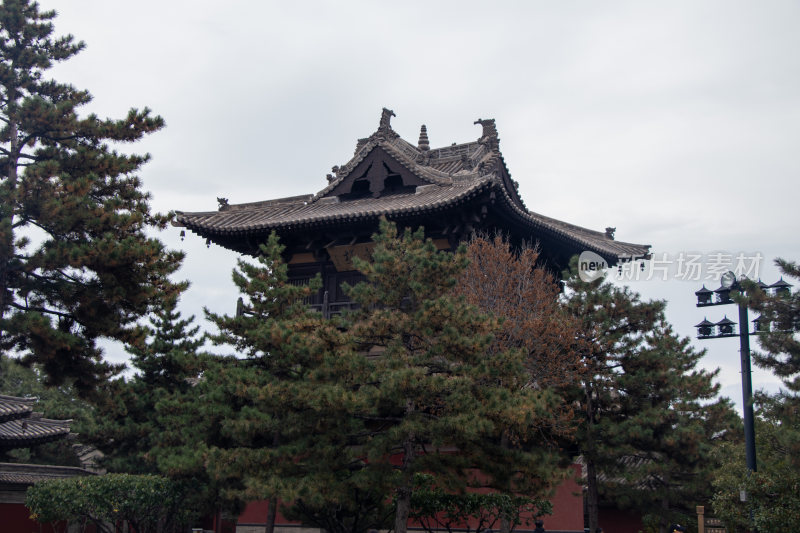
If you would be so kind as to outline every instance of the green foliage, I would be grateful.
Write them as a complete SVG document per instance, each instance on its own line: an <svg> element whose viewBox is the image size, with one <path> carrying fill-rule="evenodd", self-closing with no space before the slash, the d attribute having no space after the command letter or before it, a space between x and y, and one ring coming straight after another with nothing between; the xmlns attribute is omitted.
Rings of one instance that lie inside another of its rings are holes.
<svg viewBox="0 0 800 533"><path fill-rule="evenodd" d="M171 475L194 475L205 468L227 502L275 498L294 503L287 511L307 523L338 532L385 528L393 495L399 503L394 522L405 530L415 473L428 472L442 489L459 490L470 485L545 494L558 473L560 454L544 429L552 415L554 398L545 391L530 388L522 350L505 350L486 356L499 323L453 295L452 289L466 262L463 249L454 254L441 252L420 232L398 235L395 226L384 222L375 238L373 261L356 263L368 281L348 290L359 310L341 319L328 320L303 302L320 287L318 278L307 285L289 285L277 238L273 235L262 249L259 265L241 262L233 277L247 301L245 314L234 317L208 314L221 330L212 340L237 348L240 359L221 359L207 369L197 387L156 406L161 416L169 419L157 452L159 468Z"/></svg>
<svg viewBox="0 0 800 533"><path fill-rule="evenodd" d="M782 379L786 389L775 395L756 394L755 404L758 408L755 427L757 470L748 476L745 467L744 448L729 446L720 449L719 456L722 465L715 475L714 485L716 490L714 501L715 512L733 528L745 529L750 526L750 517L759 531L772 532L793 530L800 526L800 434L800 343L797 338L800 327L800 291L767 295L753 283L746 283L748 306L759 312L762 321L771 325L769 333L762 333L757 337L764 352L754 354L756 364L773 372ZM795 287L800 281L800 267L795 263L779 259L775 261L786 276L794 281ZM741 502L739 497L741 490L747 493L747 503Z"/></svg>
<svg viewBox="0 0 800 533"><path fill-rule="evenodd" d="M770 332L759 335L759 343L765 352L755 354L754 358L757 365L770 370L780 377L789 391L796 394L800 393L800 340L797 335L800 331L800 288L786 294L767 295L752 284L748 286L749 306L760 313L762 321L771 325ZM794 282L795 287L800 286L800 264L780 259L775 260L785 276Z"/></svg>
<svg viewBox="0 0 800 533"><path fill-rule="evenodd" d="M523 386L529 382L523 350L508 350L488 355L494 334L500 330L498 321L479 312L451 291L467 263L463 247L454 253L438 252L431 241L425 239L422 230L398 234L395 226L383 220L380 232L373 237L375 245L372 262L355 261L367 280L348 291L360 310L348 318L347 328L360 352L376 354L366 359L357 380L359 401L355 417L366 422L364 432L353 439L366 458L365 470L378 471L397 501L395 532L405 531L415 475L423 472L434 476L435 484L445 490L461 490L467 485L488 486L505 492L546 493L558 471L558 452L547 442L547 433L539 430L548 426L552 397L545 391Z"/></svg>
<svg viewBox="0 0 800 533"><path fill-rule="evenodd" d="M332 533L364 533L374 530L385 530L391 528L394 511L394 505L383 493L374 491L374 484L370 487L363 487L353 483L354 477L339 469L336 484L338 493L346 495L346 498L334 499L326 492L322 493L323 498L299 499L283 509L284 516L291 520L296 520L307 526L318 527Z"/></svg>
<svg viewBox="0 0 800 533"><path fill-rule="evenodd" d="M724 444L717 452L720 465L714 476L715 493L713 503L715 514L724 521L729 531L749 530L751 525L750 517L752 512L753 524L760 532L771 533L797 530L800 526L800 460L794 450L796 446L795 436L800 428L797 416L791 424L775 417L773 407L783 407L778 403L759 408L755 429L757 456L757 471L748 475L746 466L744 445L740 444ZM741 502L740 495L743 490L746 494L746 502Z"/></svg>
<svg viewBox="0 0 800 533"><path fill-rule="evenodd" d="M567 278L564 304L571 314L581 320L584 358L588 371L574 398L583 413L576 440L587 469L587 496L591 528L597 528L597 505L604 500L619 506L646 510L645 519L664 529L669 522L687 523L693 516L696 502L708 501L711 495L710 472L713 467L712 452L716 441L731 438L738 421L728 401L714 400L719 387L712 383L716 373L696 368L703 354L694 350L687 339L679 337L665 321L662 302L643 302L635 292L602 281L584 282L575 274Z"/></svg>
<svg viewBox="0 0 800 533"><path fill-rule="evenodd" d="M122 120L101 119L94 115L79 117L78 110L92 100L89 93L47 78L47 70L55 63L71 58L85 46L70 36L53 38L53 11L42 12L31 0L9 0L0 5L0 102L0 303L0 349L17 352L28 363L38 363L52 385L71 380L78 393L88 394L116 368L102 360L102 351L95 341L104 337L137 346L144 334L138 323L164 297L180 292L185 285L171 282L167 277L178 269L183 254L167 250L160 241L147 235L149 228L164 228L170 217L150 213L149 198L136 174L149 156L129 155L112 150L111 144L131 143L163 127L164 121L147 110L130 110Z"/></svg>
<svg viewBox="0 0 800 533"><path fill-rule="evenodd" d="M177 309L177 297L164 300L163 305L151 318L151 325L148 329L148 339L140 346L133 346L128 348L132 355L131 363L137 373L129 378L120 378L103 385L95 396L96 417L98 422L87 437L104 453L103 464L109 471L132 473L158 473L158 469L151 452L166 429L159 418L156 407L162 401L176 395L187 394L208 364L208 356L198 352L204 341L196 336L200 328L192 325L194 317L183 319Z"/></svg>
<svg viewBox="0 0 800 533"><path fill-rule="evenodd" d="M418 473L415 477L415 489L411 499L411 518L418 522L422 528L429 533L445 530L449 532L462 531L478 533L494 529L503 518L508 518L511 530L520 525L530 525L536 518L552 512L552 505L548 500L497 493L479 493L475 492L459 493L449 492L435 486L432 476Z"/></svg>
<svg viewBox="0 0 800 533"><path fill-rule="evenodd" d="M190 519L183 506L184 488L165 478L151 475L108 474L104 476L79 477L41 482L29 488L26 499L26 506L30 509L32 518L42 523L68 521L82 526L81 531L87 531L93 525L97 531L111 533L118 530L116 526L127 523L139 533L161 533L185 531Z"/></svg>
<svg viewBox="0 0 800 533"><path fill-rule="evenodd" d="M319 288L319 279L306 286L297 286L287 283L286 266L281 259L281 247L273 234L262 250L258 265L240 261L233 275L235 282L247 299L247 312L239 316L224 316L207 311L208 317L219 327L219 333L210 337L215 343L235 347L240 358L217 358L210 360L197 386L170 396L157 404L158 417L164 429L160 435L154 455L161 470L169 475L185 479L209 477L214 491L219 490L220 501L234 508L254 499L269 499L278 494L291 502L307 489L286 483L300 466L291 458L297 454L283 445L284 441L296 447L295 439L309 438L316 431L321 431L320 420L301 408L303 402L315 400L318 394L311 374L325 360L334 360L341 333L302 301Z"/></svg>

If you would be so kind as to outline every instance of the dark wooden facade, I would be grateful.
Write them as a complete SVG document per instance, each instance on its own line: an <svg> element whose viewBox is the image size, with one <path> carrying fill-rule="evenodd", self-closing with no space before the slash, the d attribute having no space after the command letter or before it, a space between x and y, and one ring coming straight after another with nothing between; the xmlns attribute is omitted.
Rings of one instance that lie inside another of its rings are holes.
<svg viewBox="0 0 800 533"><path fill-rule="evenodd" d="M598 254L610 265L647 254L649 246L615 241L613 228L598 232L553 219L528 210L520 197L517 184L511 177L499 148L499 139L494 120L478 120L483 132L477 141L431 149L424 125L416 146L404 140L390 127L392 112L384 108L378 130L370 136L358 141L354 156L342 167L333 167L327 186L315 194L233 205L220 198L219 210L210 212L178 212L175 223L219 245L244 254L255 255L271 231L276 231L286 248L285 259L290 265L290 276L297 284L321 272L324 286L312 304L333 312L347 301L340 288L342 282L354 283L360 279L348 259L351 254L368 255L370 238L377 229L380 218L385 217L403 227L423 227L440 249L452 249L475 232L502 233L515 243L526 242L539 245L543 262L556 273L565 268L571 256L588 250Z"/></svg>

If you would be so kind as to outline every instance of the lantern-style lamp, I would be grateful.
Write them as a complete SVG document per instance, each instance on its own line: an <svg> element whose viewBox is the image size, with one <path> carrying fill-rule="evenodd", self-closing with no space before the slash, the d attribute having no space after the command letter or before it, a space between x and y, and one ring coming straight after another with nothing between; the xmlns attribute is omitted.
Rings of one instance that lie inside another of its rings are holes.
<svg viewBox="0 0 800 533"><path fill-rule="evenodd" d="M730 298L731 288L723 286L718 287L714 292L717 296L717 303L722 304L731 303L732 299Z"/></svg>
<svg viewBox="0 0 800 533"><path fill-rule="evenodd" d="M788 296L790 293L790 289L792 285L783 280L782 276L779 281L771 285L770 284L770 288L774 290L776 296Z"/></svg>
<svg viewBox="0 0 800 533"><path fill-rule="evenodd" d="M696 325L695 326L698 330L698 337L703 338L712 336L716 324L713 323L704 318L704 320Z"/></svg>
<svg viewBox="0 0 800 533"><path fill-rule="evenodd" d="M695 292L697 299L697 306L712 305L714 292L708 289L704 285L701 289Z"/></svg>
<svg viewBox="0 0 800 533"><path fill-rule="evenodd" d="M734 326L735 328L736 323L732 321L725 316L722 320L715 324L718 328L720 336L730 336L735 335Z"/></svg>
<svg viewBox="0 0 800 533"><path fill-rule="evenodd" d="M760 315L752 320L754 328L754 332L769 332L770 328L770 322L765 319Z"/></svg>

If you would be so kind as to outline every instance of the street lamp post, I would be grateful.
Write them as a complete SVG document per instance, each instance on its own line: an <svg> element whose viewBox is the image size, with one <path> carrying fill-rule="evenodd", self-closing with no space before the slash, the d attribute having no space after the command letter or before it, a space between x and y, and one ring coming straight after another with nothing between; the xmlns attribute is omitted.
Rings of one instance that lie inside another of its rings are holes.
<svg viewBox="0 0 800 533"><path fill-rule="evenodd" d="M721 286L713 291L703 287L695 293L697 297L697 307L705 307L737 303L739 314L739 333L735 332L736 323L726 317L716 323L711 322L706 319L696 325L699 339L707 339L733 337L738 336L740 340L740 353L742 381L743 408L747 467L749 472L757 471L756 462L754 415L752 397L751 366L749 336L761 333L769 330L770 325L759 317L753 320L754 325L753 332L749 332L749 321L747 303L742 299L738 303L731 299L731 291L744 292L741 281L737 279L733 272L728 272L721 277ZM770 286L765 285L760 280L756 283L762 290L787 291L791 286L782 280Z"/></svg>

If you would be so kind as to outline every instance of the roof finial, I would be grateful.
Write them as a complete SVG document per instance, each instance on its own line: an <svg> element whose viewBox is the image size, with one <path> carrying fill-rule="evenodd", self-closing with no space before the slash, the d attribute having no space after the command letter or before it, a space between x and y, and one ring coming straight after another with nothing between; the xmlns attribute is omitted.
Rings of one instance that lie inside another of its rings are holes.
<svg viewBox="0 0 800 533"><path fill-rule="evenodd" d="M426 125L423 124L421 127L419 139L418 144L418 148L423 151L426 151L430 150L430 146L427 131Z"/></svg>
<svg viewBox="0 0 800 533"><path fill-rule="evenodd" d="M477 141L483 144L487 144L492 149L499 149L499 141L497 129L495 123L495 119L480 119L480 118L473 123L476 124L481 124L483 129L482 131L482 135Z"/></svg>
<svg viewBox="0 0 800 533"><path fill-rule="evenodd" d="M391 117L396 116L394 112L389 109L384 107L382 110L382 114L379 125L379 131L391 130L391 126L390 123Z"/></svg>

